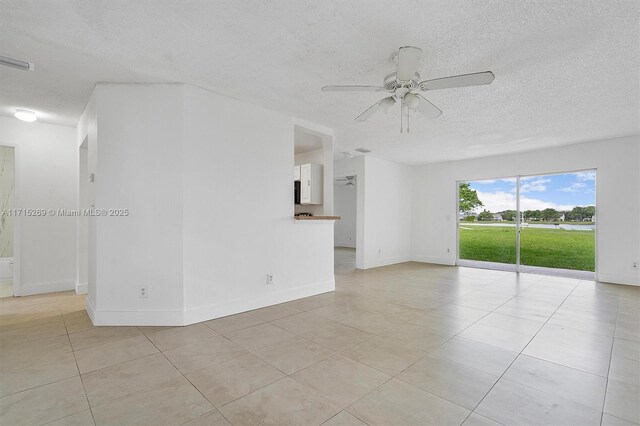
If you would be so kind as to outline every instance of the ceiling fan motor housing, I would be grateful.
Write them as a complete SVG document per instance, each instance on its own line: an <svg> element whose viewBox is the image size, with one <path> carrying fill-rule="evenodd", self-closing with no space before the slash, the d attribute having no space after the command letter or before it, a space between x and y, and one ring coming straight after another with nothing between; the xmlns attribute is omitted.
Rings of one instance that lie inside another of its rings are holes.
<svg viewBox="0 0 640 426"><path fill-rule="evenodd" d="M416 72L413 80L401 81L396 78L396 72L393 72L385 76L384 80L383 85L387 91L393 92L398 88L406 88L410 90L414 90L418 88L418 86L420 79L420 74Z"/></svg>

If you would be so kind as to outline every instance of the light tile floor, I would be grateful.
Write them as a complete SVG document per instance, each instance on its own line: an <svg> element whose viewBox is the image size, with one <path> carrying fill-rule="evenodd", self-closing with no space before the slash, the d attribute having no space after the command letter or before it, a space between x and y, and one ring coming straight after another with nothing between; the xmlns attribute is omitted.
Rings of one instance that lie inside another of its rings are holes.
<svg viewBox="0 0 640 426"><path fill-rule="evenodd" d="M336 291L263 309L184 327L93 327L84 310L84 297L69 292L0 300L0 425L174 424L209 425L245 424L346 425L451 425L542 424L555 425L640 424L640 288L526 274L408 263L364 271L353 271L353 250L336 253Z"/></svg>

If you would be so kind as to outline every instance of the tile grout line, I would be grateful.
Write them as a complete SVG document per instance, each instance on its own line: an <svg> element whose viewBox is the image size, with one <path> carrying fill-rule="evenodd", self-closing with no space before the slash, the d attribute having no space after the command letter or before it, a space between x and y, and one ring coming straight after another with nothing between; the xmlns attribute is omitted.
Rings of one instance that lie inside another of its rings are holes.
<svg viewBox="0 0 640 426"><path fill-rule="evenodd" d="M470 414L465 418L461 424L474 412L465 408L454 402L433 393L420 388L404 381L398 378L400 374L428 356L442 346L457 336L465 330L472 326L493 312L494 311L486 311L487 313L460 331L444 341L435 348L408 366L395 375L390 375L390 378L364 395L342 410L345 411L354 416L365 423L365 421L356 415L346 410L347 409L366 397L390 381L394 379L401 381L419 390L427 393L451 403L466 410L470 411ZM506 301L506 303L518 295L517 294ZM452 303L445 303L440 306ZM498 309L501 305L494 309ZM454 317L450 318L459 319ZM410 324L409 322L404 324ZM367 367L374 368L369 366Z"/></svg>
<svg viewBox="0 0 640 426"><path fill-rule="evenodd" d="M64 316L62 312L62 308L59 306L64 325L65 325L65 329L67 333L67 338L69 342L76 366L86 400L88 405L90 414L91 414L94 425L96 424L95 417L93 413L92 407L88 398L88 395L85 387L83 378L79 368L75 352L75 350L71 341Z"/></svg>
<svg viewBox="0 0 640 426"><path fill-rule="evenodd" d="M176 370L205 400L210 403L215 410L228 422L231 424L227 418L220 411L217 406L204 395L184 374L181 370L176 367L171 360L170 361L163 351L158 348L153 341L150 340L148 336L141 331L138 326L138 329L145 337L158 351ZM203 415L211 413L211 410L198 416L188 420L182 423L183 424L200 417ZM213 331L220 336L226 339L227 338L223 336L211 329Z"/></svg>
<svg viewBox="0 0 640 426"><path fill-rule="evenodd" d="M475 410L478 408L506 373L520 356L523 355L523 352L555 314L571 295L580 284L580 281L563 300L554 311L547 319L543 324L540 329L536 332L528 342L520 351L514 359L498 378L498 379L485 394L472 411L472 413L476 412ZM486 416L483 416L491 419L495 421L494 419ZM476 414L483 415L478 413ZM528 388L528 386L524 386Z"/></svg>
<svg viewBox="0 0 640 426"><path fill-rule="evenodd" d="M619 298L618 301L618 309L616 317L616 322L614 326L613 335L610 354L609 363L607 370L607 375L605 384L604 395L603 399L600 420L600 424L602 424L604 416L604 412L606 404L607 397L607 393L609 381L609 376L611 368L612 358L613 354L613 350L615 343L615 334L617 327L618 323L619 311Z"/></svg>

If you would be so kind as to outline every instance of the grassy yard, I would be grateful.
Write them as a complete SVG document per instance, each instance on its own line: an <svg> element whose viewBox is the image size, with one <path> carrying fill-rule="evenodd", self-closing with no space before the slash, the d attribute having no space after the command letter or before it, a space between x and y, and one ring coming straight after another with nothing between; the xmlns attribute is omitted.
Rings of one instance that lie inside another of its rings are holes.
<svg viewBox="0 0 640 426"><path fill-rule="evenodd" d="M595 271L595 233L591 231L574 231L557 229L523 228L521 234L521 262L524 265L590 271ZM467 226L461 221L460 226L460 259L507 263L516 263L515 227L497 227Z"/></svg>

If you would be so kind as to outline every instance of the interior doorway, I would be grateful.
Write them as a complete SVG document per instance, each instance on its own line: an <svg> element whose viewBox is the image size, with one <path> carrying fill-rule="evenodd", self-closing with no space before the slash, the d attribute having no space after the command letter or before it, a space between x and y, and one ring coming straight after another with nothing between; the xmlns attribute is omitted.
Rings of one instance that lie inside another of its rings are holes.
<svg viewBox="0 0 640 426"><path fill-rule="evenodd" d="M338 176L334 178L334 209L335 215L340 216L342 220L336 221L334 228L334 246L335 254L334 263L336 272L349 272L355 270L356 266L357 238L357 193L358 183L356 174L347 174L343 176Z"/></svg>
<svg viewBox="0 0 640 426"><path fill-rule="evenodd" d="M14 215L12 211L15 207L15 147L0 146L0 202L1 206L0 211L0 297L10 297L14 295Z"/></svg>
<svg viewBox="0 0 640 426"><path fill-rule="evenodd" d="M596 170L580 171L490 179L458 181L458 265L466 266L546 274L588 279L595 279L596 254Z"/></svg>

